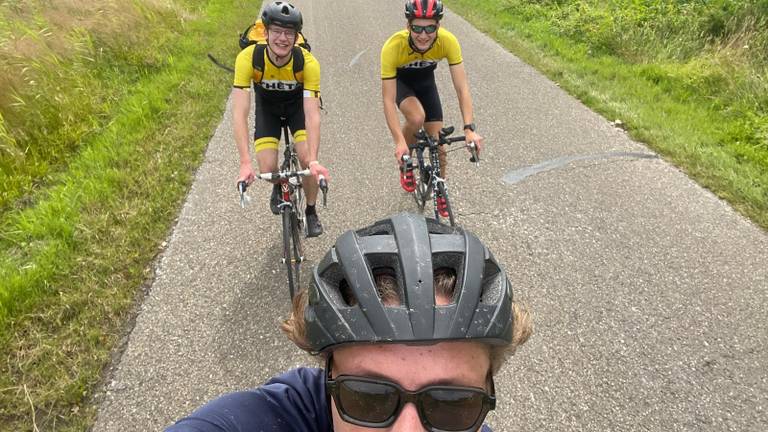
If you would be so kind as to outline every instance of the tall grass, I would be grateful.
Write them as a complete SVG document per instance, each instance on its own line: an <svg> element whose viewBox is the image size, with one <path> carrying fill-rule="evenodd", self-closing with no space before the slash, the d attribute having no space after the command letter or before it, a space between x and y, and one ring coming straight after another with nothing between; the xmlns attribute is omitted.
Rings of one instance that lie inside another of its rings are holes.
<svg viewBox="0 0 768 432"><path fill-rule="evenodd" d="M517 54L555 80L565 89L608 118L623 120L634 138L645 142L704 186L710 189L764 228L768 228L768 0L677 0L614 0L606 2L597 0L445 0L448 5L497 38Z"/></svg>
<svg viewBox="0 0 768 432"><path fill-rule="evenodd" d="M4 206L0 214L0 431L55 430L88 430L96 409L89 403L131 306L147 276L148 265L168 231L215 124L219 122L230 77L208 63L204 54L209 50L235 56L235 33L243 24L243 11L257 12L258 6L239 0L134 0L129 2L70 0L0 2L2 17L2 59L1 90L0 144Z"/></svg>
<svg viewBox="0 0 768 432"><path fill-rule="evenodd" d="M115 1L30 0L23 2L0 2L0 169L0 215L12 207L22 208L34 201L35 189L43 186L51 175L64 170L71 155L77 151L88 137L98 133L108 122L115 107L138 78L151 72L165 61L166 52L161 49L183 26L190 13L182 9L183 3L140 0L129 2Z"/></svg>

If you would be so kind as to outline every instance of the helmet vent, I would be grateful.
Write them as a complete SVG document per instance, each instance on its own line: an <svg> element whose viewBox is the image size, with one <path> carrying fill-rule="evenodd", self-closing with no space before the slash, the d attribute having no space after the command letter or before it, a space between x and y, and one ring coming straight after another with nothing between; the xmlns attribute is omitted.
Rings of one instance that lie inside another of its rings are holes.
<svg viewBox="0 0 768 432"><path fill-rule="evenodd" d="M284 5L282 8L281 12L282 14L287 16L290 15L290 10L288 5Z"/></svg>
<svg viewBox="0 0 768 432"><path fill-rule="evenodd" d="M459 293L456 287L462 286L461 282L464 276L463 271L463 255L459 253L435 253L433 256L433 274L443 273L446 271L450 272L455 277L455 281L452 286L440 291L445 291L443 292L436 292L436 295L444 295L450 299L450 304L455 304ZM437 286L434 289L439 290Z"/></svg>
<svg viewBox="0 0 768 432"><path fill-rule="evenodd" d="M332 301L336 304L346 306L352 306L357 303L357 301L345 278L342 270L338 263L333 263L321 273L320 278L328 287L338 287L338 289L330 289L326 291Z"/></svg>
<svg viewBox="0 0 768 432"><path fill-rule="evenodd" d="M350 289L349 285L345 279L342 279L339 283L339 293L343 302L346 306L351 307L358 303L357 298L356 298L352 289Z"/></svg>
<svg viewBox="0 0 768 432"><path fill-rule="evenodd" d="M398 256L395 254L366 254L366 260L372 275L373 275L376 285L377 294L384 304L394 305L401 304L404 298L402 278L398 261Z"/></svg>
<svg viewBox="0 0 768 432"><path fill-rule="evenodd" d="M483 282L480 301L481 304L496 304L501 298L506 281L500 277L501 273L500 269L492 260L486 260L483 272Z"/></svg>

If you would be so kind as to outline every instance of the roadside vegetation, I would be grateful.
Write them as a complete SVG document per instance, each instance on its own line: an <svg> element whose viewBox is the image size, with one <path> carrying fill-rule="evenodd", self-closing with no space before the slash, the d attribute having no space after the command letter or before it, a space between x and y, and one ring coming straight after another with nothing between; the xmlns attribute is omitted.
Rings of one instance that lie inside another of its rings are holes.
<svg viewBox="0 0 768 432"><path fill-rule="evenodd" d="M645 143L762 227L768 230L768 0L715 0L709 1L617 0L609 2L594 0L446 0L447 5L558 83L566 90L610 120L620 119L634 138Z"/></svg>
<svg viewBox="0 0 768 432"><path fill-rule="evenodd" d="M227 59L237 53L236 32L244 25L243 11L257 12L258 6L241 0L80 0L31 0L23 2L0 0L0 255L0 431L84 431L91 426L95 413L91 400L143 283L150 275L148 268L170 228L215 126L220 120L231 77L210 64L204 55L210 50Z"/></svg>

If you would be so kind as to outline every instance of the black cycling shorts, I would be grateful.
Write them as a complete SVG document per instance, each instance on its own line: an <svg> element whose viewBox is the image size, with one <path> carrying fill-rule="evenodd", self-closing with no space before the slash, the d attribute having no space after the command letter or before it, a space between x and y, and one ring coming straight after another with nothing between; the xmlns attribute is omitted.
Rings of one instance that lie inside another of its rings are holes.
<svg viewBox="0 0 768 432"><path fill-rule="evenodd" d="M422 79L402 79L399 75L396 79L397 88L396 93L396 102L398 107L404 99L411 96L415 96L422 106L425 113L425 122L443 121L443 115L442 108L434 76L434 74L430 74Z"/></svg>
<svg viewBox="0 0 768 432"><path fill-rule="evenodd" d="M256 152L267 149L278 150L282 129L281 118L286 118L286 123L295 142L306 141L305 120L303 106L303 97L299 97L281 101L272 101L260 95L259 91L255 91L255 113L254 144Z"/></svg>

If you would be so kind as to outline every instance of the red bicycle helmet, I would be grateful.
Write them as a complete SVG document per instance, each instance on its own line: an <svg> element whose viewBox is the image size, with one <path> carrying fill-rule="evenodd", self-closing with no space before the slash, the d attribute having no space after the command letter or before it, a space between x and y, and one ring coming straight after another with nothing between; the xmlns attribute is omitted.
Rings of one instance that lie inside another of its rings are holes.
<svg viewBox="0 0 768 432"><path fill-rule="evenodd" d="M440 20L443 16L443 5L441 0L407 0L405 7L405 16L409 21L415 19L433 19Z"/></svg>

